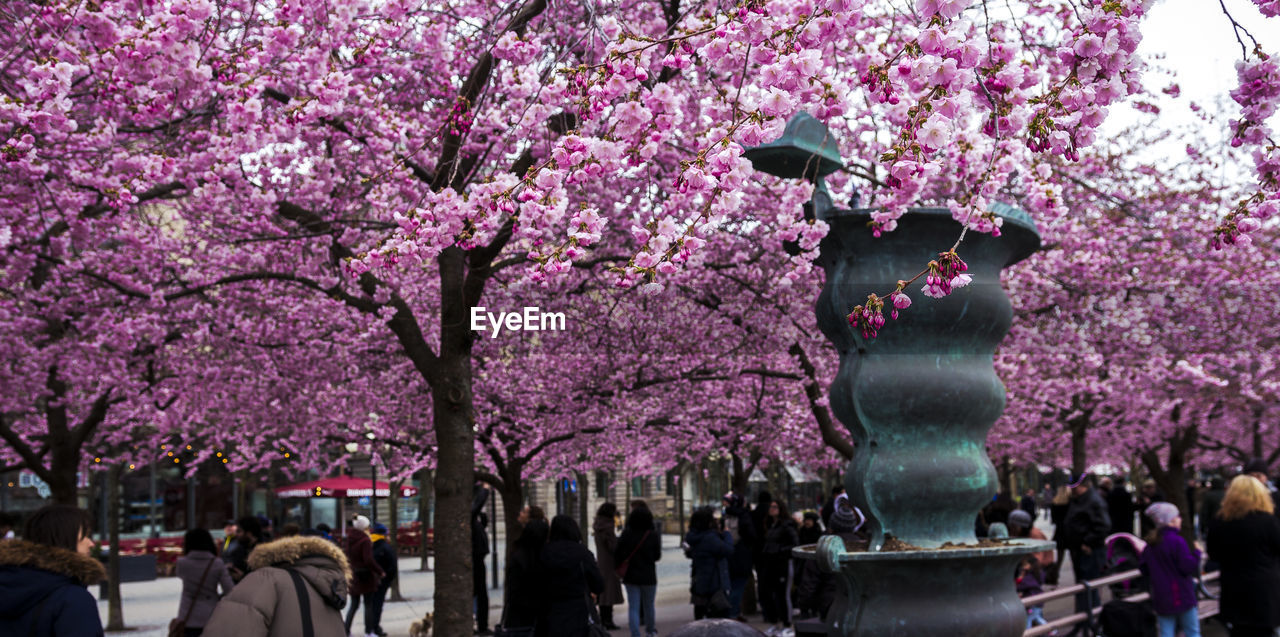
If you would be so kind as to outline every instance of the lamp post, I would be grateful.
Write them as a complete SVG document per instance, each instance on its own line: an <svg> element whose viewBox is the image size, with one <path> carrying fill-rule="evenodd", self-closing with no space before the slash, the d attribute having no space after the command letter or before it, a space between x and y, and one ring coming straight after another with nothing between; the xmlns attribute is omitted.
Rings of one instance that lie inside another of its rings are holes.
<svg viewBox="0 0 1280 637"><path fill-rule="evenodd" d="M345 502L345 498L340 498L339 501L340 505L339 510L340 525L345 536L346 517L343 505ZM348 442L343 446L349 455L353 455L359 451L359 444L355 442ZM350 473L354 474L353 469Z"/></svg>
<svg viewBox="0 0 1280 637"><path fill-rule="evenodd" d="M870 228L871 210L836 210L822 179L842 166L838 148L824 124L802 112L789 122L782 138L744 152L758 170L786 178L805 178L814 184L814 193L805 210L806 218L824 220L830 227L817 260L827 274L816 306L817 324L839 353L841 365L829 392L830 405L857 445L843 481L850 498L867 515L871 541L865 549L850 551L839 536L825 536L815 549L796 549L796 557L818 560L820 569L836 575L841 592L827 619L829 636L924 637L961 634L973 637L1017 637L1025 630L1025 611L1008 577L1024 554L1052 549L1052 543L1027 540L977 544L972 522L978 510L998 488L995 470L985 452L986 433L1004 408L1005 392L993 368L993 351L1011 325L1012 308L998 280L1001 269L1032 254L1040 245L1036 228L1024 212L999 204L991 210L1004 218L1003 238L972 232L964 246L973 283L944 298L918 302L872 340L862 338L845 320L848 312L872 293L887 294L953 243L959 230L948 209L916 209L899 220L899 230L875 239Z"/></svg>
<svg viewBox="0 0 1280 637"><path fill-rule="evenodd" d="M368 431L365 436L370 442L370 452L371 484L372 488L371 495L371 517L373 521L377 522L377 499L376 460L378 455L375 451L376 434L372 431Z"/></svg>

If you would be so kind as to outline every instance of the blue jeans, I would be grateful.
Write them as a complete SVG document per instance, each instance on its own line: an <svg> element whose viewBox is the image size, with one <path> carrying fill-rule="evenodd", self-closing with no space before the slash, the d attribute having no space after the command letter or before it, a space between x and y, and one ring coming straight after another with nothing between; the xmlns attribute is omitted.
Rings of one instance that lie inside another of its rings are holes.
<svg viewBox="0 0 1280 637"><path fill-rule="evenodd" d="M1175 637L1177 630L1181 629L1186 637L1201 637L1200 624L1198 617L1198 609L1193 605L1190 609L1179 615L1158 615L1158 629L1160 637Z"/></svg>
<svg viewBox="0 0 1280 637"><path fill-rule="evenodd" d="M628 606L628 620L631 637L642 637L640 630L640 615L642 605L645 619L647 635L656 635L656 614L655 609L656 585L641 585L625 584Z"/></svg>
<svg viewBox="0 0 1280 637"><path fill-rule="evenodd" d="M1043 605L1039 605L1037 606L1029 607L1027 610L1027 616L1026 629L1028 630L1035 626L1046 624L1048 623L1043 614Z"/></svg>

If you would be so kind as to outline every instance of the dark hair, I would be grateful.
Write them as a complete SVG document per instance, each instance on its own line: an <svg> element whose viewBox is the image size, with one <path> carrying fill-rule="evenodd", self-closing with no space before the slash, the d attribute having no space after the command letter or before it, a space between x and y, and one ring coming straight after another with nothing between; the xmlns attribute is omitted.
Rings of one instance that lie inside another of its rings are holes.
<svg viewBox="0 0 1280 637"><path fill-rule="evenodd" d="M776 504L778 507L778 515L776 519L780 521L790 519L790 513L785 503L775 500L770 503L770 505ZM769 517L767 513L765 517Z"/></svg>
<svg viewBox="0 0 1280 637"><path fill-rule="evenodd" d="M262 528L256 516L249 515L241 518L236 523L239 530L243 531L250 534L257 540L262 539Z"/></svg>
<svg viewBox="0 0 1280 637"><path fill-rule="evenodd" d="M323 534L327 534L331 532L331 527L325 523L321 523L315 526L315 530Z"/></svg>
<svg viewBox="0 0 1280 637"><path fill-rule="evenodd" d="M773 501L772 495L767 491L762 491L758 494L757 501L758 505L764 505L766 506Z"/></svg>
<svg viewBox="0 0 1280 637"><path fill-rule="evenodd" d="M839 484L832 487L831 492L831 496L835 496L845 492L845 487Z"/></svg>
<svg viewBox="0 0 1280 637"><path fill-rule="evenodd" d="M540 506L530 504L528 505L529 513L529 520L539 520L546 521L547 519L545 512Z"/></svg>
<svg viewBox="0 0 1280 637"><path fill-rule="evenodd" d="M692 512L689 521L689 527L690 531L705 531L710 529L714 520L714 516L711 508L707 507L701 507Z"/></svg>
<svg viewBox="0 0 1280 637"><path fill-rule="evenodd" d="M193 551L206 551L217 555L216 545L212 536L208 530L201 528L189 529L184 535L183 544L183 554L186 555Z"/></svg>
<svg viewBox="0 0 1280 637"><path fill-rule="evenodd" d="M652 514L648 509L642 508L638 508L631 511L626 520L626 528L634 531L641 532L652 530L654 525L654 519Z"/></svg>
<svg viewBox="0 0 1280 637"><path fill-rule="evenodd" d="M28 518L24 526L23 539L42 545L76 551L80 538L91 536L93 521L88 512L70 505L49 505L38 510Z"/></svg>
<svg viewBox="0 0 1280 637"><path fill-rule="evenodd" d="M300 525L296 523L291 522L283 525L280 530L279 535L280 538L295 536L299 535L301 531Z"/></svg>
<svg viewBox="0 0 1280 637"><path fill-rule="evenodd" d="M617 508L615 504L611 502L605 502L600 505L596 512L596 516L612 519L617 516Z"/></svg>
<svg viewBox="0 0 1280 637"><path fill-rule="evenodd" d="M524 527L514 544L516 550L526 550L531 551L533 555L537 555L542 546L547 543L549 532L549 527L545 520L537 519L529 521Z"/></svg>
<svg viewBox="0 0 1280 637"><path fill-rule="evenodd" d="M629 505L629 509L634 510L641 508L646 510L650 509L647 504L644 500L636 499L630 501Z"/></svg>
<svg viewBox="0 0 1280 637"><path fill-rule="evenodd" d="M581 543L582 537L578 524L571 516L565 515L556 515L551 522L548 541L552 542L559 541L569 541Z"/></svg>

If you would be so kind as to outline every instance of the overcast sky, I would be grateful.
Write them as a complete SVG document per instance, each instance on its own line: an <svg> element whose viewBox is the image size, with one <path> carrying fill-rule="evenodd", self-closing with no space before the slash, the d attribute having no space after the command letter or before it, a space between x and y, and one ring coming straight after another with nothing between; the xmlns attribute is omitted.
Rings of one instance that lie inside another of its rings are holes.
<svg viewBox="0 0 1280 637"><path fill-rule="evenodd" d="M1227 95L1237 84L1235 63L1241 59L1241 49L1228 19L1217 0L1157 0L1143 24L1144 37L1138 52L1154 64L1173 71L1183 98L1176 100L1160 99L1161 117L1171 124L1189 124L1195 121L1189 108L1191 101L1213 110L1222 99L1231 118L1238 114L1238 108ZM1280 18L1264 18L1250 0L1224 0L1233 17L1258 39L1267 53L1280 55ZM1133 122L1132 108L1123 104L1113 109L1112 117L1104 127L1104 131L1114 131ZM1167 74L1152 72L1146 78L1147 86L1156 92L1168 84ZM1242 33L1246 46L1252 48L1250 41ZM1272 127L1280 126L1280 122L1272 119Z"/></svg>

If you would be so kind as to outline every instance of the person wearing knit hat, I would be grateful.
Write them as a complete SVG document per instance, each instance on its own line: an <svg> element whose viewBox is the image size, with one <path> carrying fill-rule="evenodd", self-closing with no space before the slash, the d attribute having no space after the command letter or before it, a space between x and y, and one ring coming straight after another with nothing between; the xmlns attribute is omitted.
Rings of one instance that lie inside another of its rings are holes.
<svg viewBox="0 0 1280 637"><path fill-rule="evenodd" d="M860 511L848 501L847 495L841 493L835 500L832 514L829 521L828 528L834 534L854 533L861 527L865 520Z"/></svg>
<svg viewBox="0 0 1280 637"><path fill-rule="evenodd" d="M1159 527L1163 527L1167 526L1176 518L1180 518L1180 513L1177 507L1171 503L1167 502L1155 502L1147 507L1144 514L1154 522Z"/></svg>
<svg viewBox="0 0 1280 637"><path fill-rule="evenodd" d="M1007 524L1010 536L1014 538L1026 538L1047 541L1047 537L1039 529L1035 528L1032 516L1024 510L1016 510L1010 513ZM1055 562L1055 553L1052 549L1033 554L1041 568L1047 568Z"/></svg>
<svg viewBox="0 0 1280 637"><path fill-rule="evenodd" d="M1201 637L1194 581L1200 570L1200 552L1190 548L1180 532L1182 520L1178 507L1169 502L1154 502L1145 509L1143 513L1157 525L1141 555L1142 570L1148 574L1152 608L1158 616L1159 635L1172 637L1180 629L1186 637Z"/></svg>
<svg viewBox="0 0 1280 637"><path fill-rule="evenodd" d="M826 621L828 612L833 604L837 595L838 585L835 577L818 569L818 560L804 560L796 579L794 598L795 604L801 611L802 619L816 616ZM849 501L846 494L839 494L834 500L827 528L829 535L837 535L843 539L848 548L859 540L854 534L864 525L865 519L861 512Z"/></svg>
<svg viewBox="0 0 1280 637"><path fill-rule="evenodd" d="M374 558L372 540L368 531L371 525L369 518L362 515L356 515L347 529L345 553L353 574L347 590L351 598L345 619L345 627L349 633L355 616L363 600L365 607L364 615L365 631L361 635L376 635L376 620L372 612L378 604L373 598L385 573Z"/></svg>

